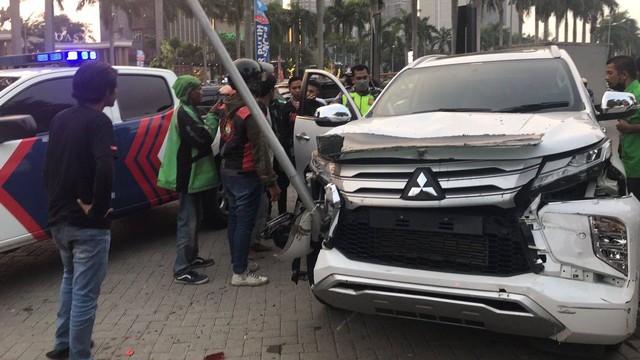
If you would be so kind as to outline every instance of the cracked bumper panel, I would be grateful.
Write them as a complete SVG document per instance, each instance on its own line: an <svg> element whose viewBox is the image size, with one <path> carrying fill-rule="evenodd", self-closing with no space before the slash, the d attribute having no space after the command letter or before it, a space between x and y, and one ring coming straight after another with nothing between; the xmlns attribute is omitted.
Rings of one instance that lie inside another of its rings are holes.
<svg viewBox="0 0 640 360"><path fill-rule="evenodd" d="M640 202L633 196L614 199L600 199L566 202L552 203L543 207L538 214L538 227L534 223L532 233L540 254L545 254L547 259L544 273L553 276L567 276L562 274L562 268L577 269L581 272L593 272L597 278L592 281L598 281L604 278L616 278L618 282L633 281L634 285L637 273L640 250L638 243L640 239L640 223L637 218L640 213ZM589 216L596 216L614 219L626 226L629 277L597 257L594 252L592 234L589 222Z"/></svg>
<svg viewBox="0 0 640 360"><path fill-rule="evenodd" d="M336 249L321 251L315 269L316 284L313 289L316 296L334 306L359 312L412 318L486 329L499 332L546 338L564 342L595 344L614 344L622 341L635 331L638 302L637 284L638 250L637 246L638 228L634 218L640 211L640 203L633 197L619 199L583 201L549 204L538 213L543 226L534 226L533 234L540 253L548 254L544 272L539 274L530 273L505 277L458 274L419 270L372 264L349 260ZM626 277L596 257L591 246L589 222L585 219L591 215L614 216L626 223L629 239L630 275ZM598 275L588 280L562 277L561 267L568 266ZM619 281L605 281L616 277ZM587 239L582 238L581 233L586 233Z"/></svg>

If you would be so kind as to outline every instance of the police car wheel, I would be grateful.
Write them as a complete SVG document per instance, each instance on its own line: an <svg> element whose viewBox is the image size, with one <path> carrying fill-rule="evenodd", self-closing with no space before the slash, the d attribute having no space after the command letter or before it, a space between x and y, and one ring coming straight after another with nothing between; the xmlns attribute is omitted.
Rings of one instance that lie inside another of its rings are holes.
<svg viewBox="0 0 640 360"><path fill-rule="evenodd" d="M205 192L203 202L203 222L209 227L215 229L221 229L227 227L228 215L228 201L224 193L223 186L221 183L217 188Z"/></svg>

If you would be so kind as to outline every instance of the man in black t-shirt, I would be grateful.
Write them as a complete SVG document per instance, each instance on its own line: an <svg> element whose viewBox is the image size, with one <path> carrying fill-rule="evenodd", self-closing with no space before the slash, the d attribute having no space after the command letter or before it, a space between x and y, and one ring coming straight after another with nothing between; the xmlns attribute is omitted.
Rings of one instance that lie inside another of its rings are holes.
<svg viewBox="0 0 640 360"><path fill-rule="evenodd" d="M110 206L113 182L114 160L117 151L111 120L102 112L105 106L113 106L117 96L117 71L106 63L92 62L83 64L74 75L72 96L78 101L78 106L60 112L52 120L49 133L49 141L44 170L44 180L49 199L48 216L48 225L61 257L64 269L60 292L60 305L57 315L54 350L45 354L49 359L91 359L91 339L101 285L106 275L110 238L111 212Z"/></svg>

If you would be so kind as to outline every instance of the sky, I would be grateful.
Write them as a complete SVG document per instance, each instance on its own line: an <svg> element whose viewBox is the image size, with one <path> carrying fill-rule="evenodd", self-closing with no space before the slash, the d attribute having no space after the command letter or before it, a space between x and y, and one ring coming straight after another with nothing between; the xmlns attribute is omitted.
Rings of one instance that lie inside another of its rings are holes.
<svg viewBox="0 0 640 360"><path fill-rule="evenodd" d="M89 23L92 29L94 37L99 41L100 35L98 6L88 6L80 12L75 11L77 0L64 0L65 11L63 13L67 14L72 20ZM21 16L25 18L31 16L37 16L44 11L44 0L21 0ZM640 25L640 0L617 0L619 5L620 11L628 11L631 18L634 18ZM525 20L523 31L528 34L534 34L534 23L532 17ZM0 8L7 8L9 4L9 0L0 0ZM551 32L555 32L555 19L552 18L550 25ZM561 29L561 36L560 40L563 41L564 30L562 24ZM570 28L569 32L571 37L572 31L572 20L570 20ZM55 12L59 13L58 5L55 5ZM579 41L581 34L581 26L578 31ZM9 28L11 24L7 23L4 27Z"/></svg>
<svg viewBox="0 0 640 360"><path fill-rule="evenodd" d="M56 14L65 13L71 20L90 24L94 38L95 37L98 42L100 38L99 13L99 9L97 5L86 6L81 12L75 11L78 1L76 0L63 0L63 5L66 11L60 11L55 0L54 1L54 13ZM42 15L44 11L44 0L21 0L20 5L20 14L23 19L27 19L30 15L35 18ZM0 8L7 9L11 0L0 0ZM4 28L10 28L10 24L9 22L5 24Z"/></svg>

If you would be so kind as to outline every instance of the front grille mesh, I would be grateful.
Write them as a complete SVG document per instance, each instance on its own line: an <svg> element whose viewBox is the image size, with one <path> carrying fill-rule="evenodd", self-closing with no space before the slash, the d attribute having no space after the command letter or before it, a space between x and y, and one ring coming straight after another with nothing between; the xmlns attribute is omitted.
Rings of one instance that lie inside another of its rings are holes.
<svg viewBox="0 0 640 360"><path fill-rule="evenodd" d="M484 210L476 210L477 217L481 217L480 231L455 231L462 225L442 221L427 228L419 220L431 216L442 218L442 210L422 209L394 209L394 218L382 223L378 220L381 212L384 216L389 217L389 209L359 208L354 210L342 209L338 226L335 236L335 247L349 259L371 263L408 268L457 273L507 276L529 272L530 270L525 251L526 247L516 219L504 212L488 212Z"/></svg>

